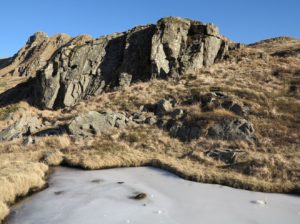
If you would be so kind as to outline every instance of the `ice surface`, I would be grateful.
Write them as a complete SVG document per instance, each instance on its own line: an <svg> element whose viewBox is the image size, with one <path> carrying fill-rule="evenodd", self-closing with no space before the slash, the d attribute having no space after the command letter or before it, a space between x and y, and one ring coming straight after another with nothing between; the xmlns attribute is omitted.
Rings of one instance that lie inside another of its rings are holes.
<svg viewBox="0 0 300 224"><path fill-rule="evenodd" d="M87 171L58 167L49 180L49 188L26 199L16 205L8 219L7 224L89 224L117 224L121 223L140 224L183 224L216 223L229 224L236 223L240 224L245 223L289 223L300 223L300 197L281 194L273 194L245 191L217 185L197 183L184 180L168 172L158 169L146 167L134 168L123 168L91 171ZM147 193L147 198L140 200L131 199L138 193Z"/></svg>

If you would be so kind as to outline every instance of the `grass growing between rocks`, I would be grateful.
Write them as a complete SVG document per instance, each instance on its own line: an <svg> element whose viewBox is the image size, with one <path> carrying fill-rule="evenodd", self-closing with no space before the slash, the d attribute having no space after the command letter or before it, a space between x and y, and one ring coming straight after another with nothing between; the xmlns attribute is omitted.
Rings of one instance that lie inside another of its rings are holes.
<svg viewBox="0 0 300 224"><path fill-rule="evenodd" d="M269 192L300 193L300 103L298 95L290 96L286 87L284 77L272 75L274 68L286 68L290 66L295 70L300 63L300 59L295 57L284 59L276 57L272 57L267 61L260 59L250 59L243 55L239 62L223 62L191 74L187 74L181 78L168 80L152 80L146 83L136 83L120 90L103 94L81 102L71 108L55 111L41 111L23 102L11 106L0 108L0 114L12 113L11 117L7 120L0 121L1 129L16 121L22 116L37 116L45 122L61 125L69 123L77 114L88 111L104 111L109 110L119 112L124 111L128 114L139 111L140 106L151 103L157 103L160 99L171 97L177 100L178 108L182 109L190 115L185 118L190 123L199 123L204 126L215 120L226 117L236 117L230 110L218 109L210 111L202 111L198 101L186 105L186 100L198 97L214 88L218 88L232 97L236 101L250 108L249 113L245 118L253 123L258 142L250 142L239 140L212 140L204 133L198 138L191 141L184 142L172 137L165 131L154 126L146 125L130 126L124 129L113 129L109 132L99 135L82 139L76 139L65 134L58 136L39 137L35 144L25 145L21 139L7 142L1 142L0 149L0 221L9 213L9 207L19 197L27 195L32 190L42 189L45 185L47 173L50 166L62 165L84 169L98 169L118 167L152 166L168 170L186 179L195 181L220 184L243 189ZM206 152L213 149L235 149L243 151L232 164L207 156ZM145 112L145 116L152 115Z"/></svg>

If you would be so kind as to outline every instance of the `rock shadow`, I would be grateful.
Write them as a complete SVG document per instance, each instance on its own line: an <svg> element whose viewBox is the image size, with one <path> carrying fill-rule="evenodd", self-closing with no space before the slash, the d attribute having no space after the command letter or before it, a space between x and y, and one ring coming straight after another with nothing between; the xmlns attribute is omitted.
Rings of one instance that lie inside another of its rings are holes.
<svg viewBox="0 0 300 224"><path fill-rule="evenodd" d="M29 103L30 105L34 105L34 101L35 97L34 90L36 82L36 79L34 78L29 78L28 80L19 84L12 88L7 90L0 94L0 107L3 107L20 102L21 101L25 101Z"/></svg>

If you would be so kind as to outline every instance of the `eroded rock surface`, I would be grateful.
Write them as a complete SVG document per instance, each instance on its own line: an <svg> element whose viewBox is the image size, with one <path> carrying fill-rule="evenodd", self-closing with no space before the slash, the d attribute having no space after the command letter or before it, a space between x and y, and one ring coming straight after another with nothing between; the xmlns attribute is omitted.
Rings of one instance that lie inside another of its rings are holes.
<svg viewBox="0 0 300 224"><path fill-rule="evenodd" d="M0 140L12 140L12 139L21 137L24 135L30 135L42 128L42 123L38 118L34 117L28 117L24 116L13 124L6 128L1 131L0 132Z"/></svg>
<svg viewBox="0 0 300 224"><path fill-rule="evenodd" d="M36 76L37 71L47 64L47 62L57 49L61 47L69 41L70 41L71 37L65 34L60 34L49 37L45 33L41 32L37 32L31 36L28 40L25 46L18 51L12 58L6 59L5 63L0 63L0 76L4 75L21 76L29 76L33 77Z"/></svg>
<svg viewBox="0 0 300 224"><path fill-rule="evenodd" d="M126 86L135 81L145 81L156 77L161 78L172 77L196 70L204 66L208 66L221 59L227 52L229 41L219 35L217 27L211 24L204 24L200 22L174 17L168 17L158 21L157 25L152 25L140 26L123 33L116 33L96 39L79 37L73 39L63 47L59 49L40 72L38 76L35 90L36 100L36 104L43 108L55 109L72 106L81 100L119 86Z"/></svg>
<svg viewBox="0 0 300 224"><path fill-rule="evenodd" d="M114 127L122 128L126 126L129 121L124 114L115 112L109 112L101 113L94 111L89 111L88 113L84 113L78 116L68 125L68 129L71 134L77 136L90 136L104 132L109 130Z"/></svg>
<svg viewBox="0 0 300 224"><path fill-rule="evenodd" d="M208 130L208 135L213 138L219 139L230 140L238 140L236 139L252 141L256 139L254 133L255 131L252 123L242 118L223 118L223 119Z"/></svg>

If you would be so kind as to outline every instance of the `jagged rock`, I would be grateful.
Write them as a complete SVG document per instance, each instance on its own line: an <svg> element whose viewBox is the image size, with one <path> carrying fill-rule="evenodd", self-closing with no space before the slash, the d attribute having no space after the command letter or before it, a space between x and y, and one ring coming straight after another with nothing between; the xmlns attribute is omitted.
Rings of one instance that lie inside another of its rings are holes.
<svg viewBox="0 0 300 224"><path fill-rule="evenodd" d="M201 131L200 127L186 124L183 124L173 119L166 120L160 119L162 120L158 120L157 125L158 127L163 129L169 132L170 135L175 138L178 138L183 141L189 141L200 137Z"/></svg>
<svg viewBox="0 0 300 224"><path fill-rule="evenodd" d="M214 125L214 126L210 127L208 131L208 135L213 138L219 139L230 140L235 140L237 139L251 141L255 140L255 135L254 133L255 131L251 122L241 118L224 118L219 122Z"/></svg>
<svg viewBox="0 0 300 224"><path fill-rule="evenodd" d="M176 102L173 100L161 99L163 100L161 100L157 103L156 108L155 114L159 116L161 116L165 115L169 113L173 110L174 107Z"/></svg>
<svg viewBox="0 0 300 224"><path fill-rule="evenodd" d="M157 77L165 78L165 77L181 75L212 64L216 61L222 59L228 48L229 41L220 35L216 27L211 24L204 24L200 22L174 17L168 17L158 21L157 25L140 26L123 33L117 33L96 39L88 38L85 36L80 36L71 40L56 52L51 58L43 69L39 72L34 90L35 92L35 104L43 108L53 109L71 106L75 104L82 99L85 99L92 95L100 94L104 91L120 86L128 85L132 82L139 81L145 81Z"/></svg>
<svg viewBox="0 0 300 224"><path fill-rule="evenodd" d="M131 120L135 122L136 123L141 124L145 122L146 118L143 114L138 113L134 113Z"/></svg>
<svg viewBox="0 0 300 224"><path fill-rule="evenodd" d="M203 111L212 111L220 106L220 103L218 99L218 95L215 94L215 92L210 92L200 96L201 107Z"/></svg>
<svg viewBox="0 0 300 224"><path fill-rule="evenodd" d="M163 119L158 119L156 124L157 126L158 127L162 129L164 128L168 121L169 120Z"/></svg>
<svg viewBox="0 0 300 224"><path fill-rule="evenodd" d="M238 103L228 99L229 100L225 100L222 104L222 107L233 112L234 113L241 116L247 115L249 111L249 108L241 105L241 104Z"/></svg>
<svg viewBox="0 0 300 224"><path fill-rule="evenodd" d="M84 41L79 38L86 39L83 37L78 37L69 42L67 45L60 49L48 64L41 72L37 79L38 87L36 90L37 102L41 107L52 108L50 109L71 106L81 100L93 95L99 94L108 89L114 88L120 84L124 85L124 74L126 74L126 85L130 84L129 81L144 80L148 80L151 78L150 65L151 38L154 31L154 25L136 27L126 33L117 33L92 40Z"/></svg>
<svg viewBox="0 0 300 224"><path fill-rule="evenodd" d="M200 22L176 17L169 17L159 20L158 22L156 31L152 39L152 43L151 60L153 65L152 70L154 76L159 77L176 76L184 73L188 73L205 66L213 64L217 59L221 58L227 49L227 45L226 43L219 34L217 27L211 24L204 24Z"/></svg>
<svg viewBox="0 0 300 224"><path fill-rule="evenodd" d="M117 119L115 122L115 127L119 128L123 128L127 127L127 125L125 121L126 120Z"/></svg>
<svg viewBox="0 0 300 224"><path fill-rule="evenodd" d="M12 57L5 65L0 67L0 76L9 74L13 76L30 76L34 77L39 69L43 68L47 63L47 62L57 49L58 49L68 42L72 38L65 34L60 34L49 37L45 33L41 32L37 32L29 38L25 46L19 50L17 54Z"/></svg>
<svg viewBox="0 0 300 224"><path fill-rule="evenodd" d="M200 98L202 111L212 111L215 109L219 108L223 108L232 112L238 115L243 116L247 115L249 111L249 108L244 106L240 103L233 100L226 94L220 91L214 91L201 95Z"/></svg>
<svg viewBox="0 0 300 224"><path fill-rule="evenodd" d="M173 119L178 119L182 117L183 117L184 113L182 109L176 109L172 111L171 114L171 115Z"/></svg>
<svg viewBox="0 0 300 224"><path fill-rule="evenodd" d="M68 125L68 129L71 134L77 136L89 136L103 132L107 131L113 127L117 127L121 128L125 127L128 120L125 115L121 113L111 112L101 113L94 111L89 111L88 113L84 113L78 116Z"/></svg>
<svg viewBox="0 0 300 224"><path fill-rule="evenodd" d="M196 126L182 125L175 123L174 126L173 124L169 130L170 135L173 137L179 138L180 140L185 141L189 141L193 139L196 139L200 137L201 131L200 127Z"/></svg>
<svg viewBox="0 0 300 224"><path fill-rule="evenodd" d="M4 129L0 132L0 140L13 140L11 139L22 137L23 135L27 135L28 136L42 128L42 123L38 118L34 117L28 117L24 116L16 122L8 127Z"/></svg>
<svg viewBox="0 0 300 224"><path fill-rule="evenodd" d="M153 125L157 123L157 119L154 115L153 117L150 117L146 118L145 123L151 125Z"/></svg>

